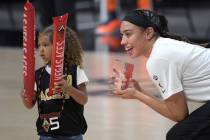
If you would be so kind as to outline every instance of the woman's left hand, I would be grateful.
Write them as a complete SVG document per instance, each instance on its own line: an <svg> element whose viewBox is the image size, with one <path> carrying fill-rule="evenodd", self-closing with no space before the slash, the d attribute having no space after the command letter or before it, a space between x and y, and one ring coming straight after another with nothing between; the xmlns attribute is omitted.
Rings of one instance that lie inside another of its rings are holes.
<svg viewBox="0 0 210 140"><path fill-rule="evenodd" d="M131 87L130 87L126 89L121 90L123 89L116 89L112 90L112 93L115 95L125 99L135 99L136 97L135 96L137 93L136 89Z"/></svg>
<svg viewBox="0 0 210 140"><path fill-rule="evenodd" d="M115 95L125 99L133 99L137 98L135 96L137 93L137 91L141 91L141 88L139 84L136 80L132 79L129 82L128 88L122 88L125 87L126 83L126 79L122 79L120 75L120 71L119 71L115 69L113 69L113 74L111 79L110 80L110 84L111 92Z"/></svg>

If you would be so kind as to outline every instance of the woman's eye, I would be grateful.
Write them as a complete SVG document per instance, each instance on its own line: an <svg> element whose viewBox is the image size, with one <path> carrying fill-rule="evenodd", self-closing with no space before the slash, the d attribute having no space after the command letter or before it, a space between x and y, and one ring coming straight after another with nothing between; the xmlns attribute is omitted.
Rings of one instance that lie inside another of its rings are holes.
<svg viewBox="0 0 210 140"><path fill-rule="evenodd" d="M130 33L126 33L126 36L130 36L132 34Z"/></svg>
<svg viewBox="0 0 210 140"><path fill-rule="evenodd" d="M127 33L129 32L125 33L125 36L128 37L132 34L131 33Z"/></svg>

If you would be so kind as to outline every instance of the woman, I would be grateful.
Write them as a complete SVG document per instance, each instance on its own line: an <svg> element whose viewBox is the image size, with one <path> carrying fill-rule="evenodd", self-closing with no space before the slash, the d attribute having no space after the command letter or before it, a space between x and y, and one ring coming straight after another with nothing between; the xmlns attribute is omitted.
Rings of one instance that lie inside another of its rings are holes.
<svg viewBox="0 0 210 140"><path fill-rule="evenodd" d="M136 99L144 103L162 115L178 123L167 133L166 140L195 140L200 139L205 140L210 138L210 63L210 50L201 46L191 43L185 39L182 39L181 37L169 34L168 30L167 21L164 16L160 15L148 10L143 10L137 9L130 12L123 18L120 29L122 36L121 44L124 48L126 52L132 59L140 56L144 56L148 58L146 67L150 77L159 90L163 100L160 100L143 91L138 83L134 80L131 81L131 86L125 90L119 89L116 87L119 77L118 73L115 69L114 84L114 88L113 93L118 96L129 99ZM206 102L203 106L199 108L190 114L188 112L187 99Z"/></svg>

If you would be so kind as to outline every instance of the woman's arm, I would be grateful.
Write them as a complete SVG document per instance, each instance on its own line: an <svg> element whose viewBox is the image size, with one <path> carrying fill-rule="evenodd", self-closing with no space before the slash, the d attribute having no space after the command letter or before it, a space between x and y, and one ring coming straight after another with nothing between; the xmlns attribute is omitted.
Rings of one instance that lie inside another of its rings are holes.
<svg viewBox="0 0 210 140"><path fill-rule="evenodd" d="M34 92L34 97L31 99L26 95L28 95L24 90L23 88L20 93L21 98L23 103L26 108L30 109L35 105L36 101L36 96L35 95L36 95Z"/></svg>
<svg viewBox="0 0 210 140"><path fill-rule="evenodd" d="M115 90L114 94L123 98L132 99L137 99L150 107L157 112L166 117L174 121L178 122L184 119L188 114L188 109L186 99L183 93L184 92L179 92L173 95L167 99L163 101L156 98L152 96L141 91L137 90L133 88L129 88L125 90Z"/></svg>
<svg viewBox="0 0 210 140"><path fill-rule="evenodd" d="M167 99L163 101L159 100L154 97L144 94L143 94L138 91L137 90L137 94L135 94L135 96L136 98L152 108L152 109L156 111L162 115L174 121L178 122L184 119L188 114L188 109L186 99L183 92L179 92L173 95Z"/></svg>

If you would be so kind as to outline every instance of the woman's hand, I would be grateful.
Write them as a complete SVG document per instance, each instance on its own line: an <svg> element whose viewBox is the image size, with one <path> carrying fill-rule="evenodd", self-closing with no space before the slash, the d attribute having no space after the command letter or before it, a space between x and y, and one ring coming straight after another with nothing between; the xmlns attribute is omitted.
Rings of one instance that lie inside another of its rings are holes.
<svg viewBox="0 0 210 140"><path fill-rule="evenodd" d="M114 84L116 88L120 89L124 89L124 88L126 84L125 85L126 80L124 74L120 71L116 70L118 69L113 69L113 75L111 80L113 84Z"/></svg>
<svg viewBox="0 0 210 140"><path fill-rule="evenodd" d="M135 96L137 93L135 88L128 88L123 90L119 89L114 89L112 92L113 94L124 99L135 99L136 97Z"/></svg>
<svg viewBox="0 0 210 140"><path fill-rule="evenodd" d="M141 92L142 90L138 82L139 81L134 80L136 79L131 79L130 84L131 85L137 90Z"/></svg>
<svg viewBox="0 0 210 140"><path fill-rule="evenodd" d="M126 89L124 88L126 84L125 82L127 82L126 79L120 79L122 78L120 74L120 71L118 71L115 69L113 69L113 75L111 79L111 89L113 94L120 97L127 99L134 99L136 98L136 94L138 94L137 90L141 92L141 88L139 84L136 80L133 79L129 81L129 85Z"/></svg>

